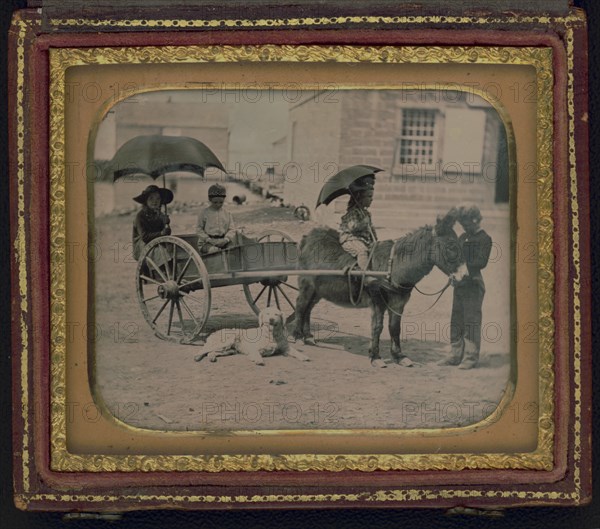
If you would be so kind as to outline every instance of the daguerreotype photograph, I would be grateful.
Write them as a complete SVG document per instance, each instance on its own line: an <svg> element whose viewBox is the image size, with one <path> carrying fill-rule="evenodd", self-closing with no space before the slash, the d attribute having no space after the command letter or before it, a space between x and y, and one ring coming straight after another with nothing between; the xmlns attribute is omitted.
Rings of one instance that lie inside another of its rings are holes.
<svg viewBox="0 0 600 529"><path fill-rule="evenodd" d="M573 60L573 48L585 55L583 20L575 14L550 22L523 18L431 19L422 22L402 17L211 19L158 19L44 20L34 11L14 24L12 181L13 287L15 482L23 508L61 508L78 513L153 508L191 509L420 506L463 509L535 504L578 505L589 499L590 390L587 285L587 108L580 87L586 75Z"/></svg>
<svg viewBox="0 0 600 529"><path fill-rule="evenodd" d="M511 155L507 127L493 99L480 91L445 85L387 89L349 89L333 84L310 87L280 83L275 87L208 86L189 89L135 92L110 107L95 130L88 167L92 167L90 228L93 257L89 264L94 306L92 367L96 399L127 425L150 430L187 431L392 429L433 431L467 427L495 420L514 388L513 279ZM537 408L520 411L537 421Z"/></svg>

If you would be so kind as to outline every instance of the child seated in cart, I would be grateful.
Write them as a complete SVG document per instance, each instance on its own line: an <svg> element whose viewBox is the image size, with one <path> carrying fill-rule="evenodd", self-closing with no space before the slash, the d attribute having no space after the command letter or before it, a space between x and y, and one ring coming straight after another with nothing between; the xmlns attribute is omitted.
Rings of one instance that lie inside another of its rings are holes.
<svg viewBox="0 0 600 529"><path fill-rule="evenodd" d="M159 187L155 185L150 185L139 195L132 199L143 206L138 212L134 220L132 237L133 241L133 255L136 260L140 258L142 251L146 244L157 237L171 234L171 230L169 226L170 220L168 216L160 210L162 205L171 203L173 199L173 193L168 189Z"/></svg>
<svg viewBox="0 0 600 529"><path fill-rule="evenodd" d="M197 225L198 247L201 254L209 254L214 253L226 248L235 240L236 234L232 214L223 206L226 195L226 188L218 183L211 186L208 191L208 197L210 202L210 206L206 207L199 213Z"/></svg>

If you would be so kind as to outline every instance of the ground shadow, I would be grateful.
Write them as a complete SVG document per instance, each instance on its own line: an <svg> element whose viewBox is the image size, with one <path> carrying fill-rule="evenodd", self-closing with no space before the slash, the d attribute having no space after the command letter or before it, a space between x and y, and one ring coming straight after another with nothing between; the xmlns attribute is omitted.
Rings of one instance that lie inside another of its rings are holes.
<svg viewBox="0 0 600 529"><path fill-rule="evenodd" d="M402 353L407 356L412 360L422 364L433 363L438 361L443 358L446 353L447 345L443 343L417 340L409 340L401 342ZM333 345L337 348L341 347L351 354L363 357L369 357L370 338L364 336L349 334L337 333L336 335L319 340L318 336L315 336L317 340L317 345L322 346ZM387 339L380 340L380 353L382 358L386 359L390 358L391 341Z"/></svg>
<svg viewBox="0 0 600 529"><path fill-rule="evenodd" d="M200 336L201 339L204 339L211 334L217 331L230 328L241 329L258 328L258 323L257 316L253 314L243 313L229 313L227 314L221 314L211 315L207 323L206 323Z"/></svg>
<svg viewBox="0 0 600 529"><path fill-rule="evenodd" d="M412 340L402 340L401 345L402 353L418 364L435 364L449 354L449 344L434 341ZM332 336L325 336L319 340L318 332L314 332L317 342L317 346L325 348L329 345L337 349L343 349L351 354L362 357L369 357L370 337L351 334L337 333ZM495 369L500 368L507 364L510 360L509 356L505 354L496 353L482 355L478 367ZM380 344L380 356L387 361L390 357L391 340L381 339Z"/></svg>

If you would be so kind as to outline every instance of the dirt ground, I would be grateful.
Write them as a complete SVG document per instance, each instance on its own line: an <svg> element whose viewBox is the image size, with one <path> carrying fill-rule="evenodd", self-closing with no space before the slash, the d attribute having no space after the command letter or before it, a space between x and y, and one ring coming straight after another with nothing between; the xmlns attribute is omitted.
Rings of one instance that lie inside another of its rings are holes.
<svg viewBox="0 0 600 529"><path fill-rule="evenodd" d="M102 250L96 264L96 315L98 334L95 353L98 390L111 411L128 424L151 429L200 430L340 428L433 428L461 426L478 422L492 414L505 391L509 376L509 353L505 341L484 344L479 368L469 371L435 365L448 350L448 329L452 296L449 290L433 309L420 315L431 303L431 298L423 299L415 295L407 305L402 334L402 351L418 364L410 369L389 364L385 370L371 367L368 359L370 309L344 309L323 301L312 312L318 346L295 345L312 361L300 362L292 358L276 357L266 359L265 366L254 366L244 355L222 358L217 362L193 362L199 346L175 344L158 339L145 321L138 305L135 287L135 262L130 258L132 214L102 216L96 219L97 244ZM270 207L265 201L238 207L231 206L237 225L244 226L248 235L275 228L285 231L298 241L312 226L311 220L303 223L294 218L291 209ZM208 333L227 327L253 327L257 325L256 317L246 302L241 286L214 288L209 321L206 327ZM171 216L173 234L193 232L196 211L175 207ZM424 289L438 290L446 278L435 271L419 285ZM382 357L389 363L389 338L386 325L382 335Z"/></svg>

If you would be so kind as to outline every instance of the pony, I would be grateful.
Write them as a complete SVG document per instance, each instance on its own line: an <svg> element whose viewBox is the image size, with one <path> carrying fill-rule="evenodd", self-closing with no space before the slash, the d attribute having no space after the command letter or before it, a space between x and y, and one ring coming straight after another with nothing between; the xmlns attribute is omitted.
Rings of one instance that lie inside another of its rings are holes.
<svg viewBox="0 0 600 529"><path fill-rule="evenodd" d="M438 216L435 226L423 226L397 240L389 240L376 243L370 263L371 270L388 272L387 280L372 280L362 290L360 279L351 279L346 275L328 275L327 270L340 270L352 268L356 259L343 250L339 241L339 233L332 228L317 227L303 237L299 249L299 267L308 270L324 270L323 275L300 275L299 280L299 291L296 306L293 336L295 340L302 339L306 345L316 345L310 330L310 313L322 298L341 306L363 308L371 306L371 342L369 350L371 365L375 367L387 367L380 356L380 336L383 329L384 313L388 312L392 362L406 367L413 366L411 359L401 353L400 338L401 316L416 284L436 266L449 277L449 283L460 281L468 272L463 254L453 227L457 219L457 210L453 207L446 215Z"/></svg>

